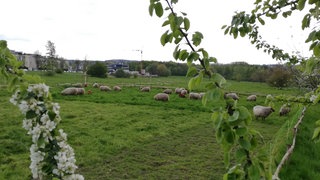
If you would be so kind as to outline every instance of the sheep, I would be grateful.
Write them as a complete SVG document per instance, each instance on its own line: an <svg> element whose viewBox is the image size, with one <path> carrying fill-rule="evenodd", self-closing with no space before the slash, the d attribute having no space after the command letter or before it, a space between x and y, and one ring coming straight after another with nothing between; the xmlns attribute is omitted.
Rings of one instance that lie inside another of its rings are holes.
<svg viewBox="0 0 320 180"><path fill-rule="evenodd" d="M83 95L85 92L84 88L80 88L71 87L64 89L61 93L61 95Z"/></svg>
<svg viewBox="0 0 320 180"><path fill-rule="evenodd" d="M172 89L167 89L163 90L163 93L170 94L172 94Z"/></svg>
<svg viewBox="0 0 320 180"><path fill-rule="evenodd" d="M183 88L179 94L179 97L185 98L188 92L188 91L184 89Z"/></svg>
<svg viewBox="0 0 320 180"><path fill-rule="evenodd" d="M235 93L225 93L224 97L225 99L230 98L232 98L234 100L239 100L239 98L237 94Z"/></svg>
<svg viewBox="0 0 320 180"><path fill-rule="evenodd" d="M94 83L93 86L95 88L99 88L101 86L97 83Z"/></svg>
<svg viewBox="0 0 320 180"><path fill-rule="evenodd" d="M175 91L176 94L180 94L181 92L182 89L183 91L183 88L176 88Z"/></svg>
<svg viewBox="0 0 320 180"><path fill-rule="evenodd" d="M195 99L196 100L201 99L201 95L198 93L190 93L189 96L190 99Z"/></svg>
<svg viewBox="0 0 320 180"><path fill-rule="evenodd" d="M111 88L108 86L100 86L99 89L100 87L100 91L111 91Z"/></svg>
<svg viewBox="0 0 320 180"><path fill-rule="evenodd" d="M169 101L169 95L165 93L159 93L155 95L154 98L155 100L160 101Z"/></svg>
<svg viewBox="0 0 320 180"><path fill-rule="evenodd" d="M114 91L121 91L122 90L121 87L117 86L115 86L113 87Z"/></svg>
<svg viewBox="0 0 320 180"><path fill-rule="evenodd" d="M282 105L279 111L279 115L282 116L283 116L289 113L291 109L290 108L288 105L284 104L285 105Z"/></svg>
<svg viewBox="0 0 320 180"><path fill-rule="evenodd" d="M203 92L201 92L200 95L201 99L204 97L205 93Z"/></svg>
<svg viewBox="0 0 320 180"><path fill-rule="evenodd" d="M81 95L85 94L85 89L83 88L76 88L76 93L77 95Z"/></svg>
<svg viewBox="0 0 320 180"><path fill-rule="evenodd" d="M247 97L247 101L256 101L257 97L256 95L251 95Z"/></svg>
<svg viewBox="0 0 320 180"><path fill-rule="evenodd" d="M274 112L274 109L271 107L269 107L257 105L253 107L253 113L256 118L256 119L260 117L264 120L267 117L273 112Z"/></svg>
<svg viewBox="0 0 320 180"><path fill-rule="evenodd" d="M140 88L140 91L143 92L150 92L151 88L148 86Z"/></svg>

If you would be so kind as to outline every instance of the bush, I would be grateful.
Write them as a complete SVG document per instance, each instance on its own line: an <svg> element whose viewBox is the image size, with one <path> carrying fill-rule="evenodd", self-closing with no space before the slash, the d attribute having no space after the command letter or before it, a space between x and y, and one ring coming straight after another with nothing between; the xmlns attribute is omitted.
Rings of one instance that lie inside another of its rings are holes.
<svg viewBox="0 0 320 180"><path fill-rule="evenodd" d="M288 87L291 79L292 79L292 75L286 68L282 67L278 66L280 67L277 67L273 68L268 79L266 80L269 85L275 87L281 88L286 87Z"/></svg>
<svg viewBox="0 0 320 180"><path fill-rule="evenodd" d="M65 70L59 68L54 71L58 74L62 74L64 71Z"/></svg>
<svg viewBox="0 0 320 180"><path fill-rule="evenodd" d="M126 72L122 69L118 69L114 74L115 77L120 78L129 78L130 76L130 74Z"/></svg>
<svg viewBox="0 0 320 180"><path fill-rule="evenodd" d="M54 76L55 74L55 72L50 70L46 71L45 72L45 76Z"/></svg>
<svg viewBox="0 0 320 180"><path fill-rule="evenodd" d="M107 69L105 64L100 62L96 62L96 63L90 66L89 67L87 73L87 74L92 76L95 77L99 77L104 78L106 77Z"/></svg>

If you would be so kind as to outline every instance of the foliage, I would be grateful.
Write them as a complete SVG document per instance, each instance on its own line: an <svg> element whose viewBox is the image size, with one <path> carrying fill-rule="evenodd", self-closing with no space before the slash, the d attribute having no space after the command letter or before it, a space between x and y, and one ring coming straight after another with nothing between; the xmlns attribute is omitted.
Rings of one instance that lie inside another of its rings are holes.
<svg viewBox="0 0 320 180"><path fill-rule="evenodd" d="M126 72L122 69L118 69L114 74L115 77L120 78L130 78L130 74L127 72Z"/></svg>
<svg viewBox="0 0 320 180"><path fill-rule="evenodd" d="M87 74L92 76L95 77L99 77L103 78L106 77L107 69L107 68L104 63L98 62L96 62L96 63L88 67L88 69Z"/></svg>
<svg viewBox="0 0 320 180"><path fill-rule="evenodd" d="M49 91L49 87L43 83L39 83L41 79L28 76L19 68L21 64L10 51L7 47L6 41L0 41L0 68L1 76L5 77L8 83L9 90L14 91L14 93L10 99L10 102L18 107L24 117L23 124L23 128L27 130L28 134L32 136L32 144L30 148L30 157L31 161L30 168L33 179L50 179L54 178L67 179L83 178L82 176L74 173L77 168L75 164L75 159L73 150L67 142L67 136L62 129L56 130L57 126L61 120L59 113L60 108L58 104L51 101L51 95Z"/></svg>
<svg viewBox="0 0 320 180"><path fill-rule="evenodd" d="M269 74L269 76L266 81L270 86L281 88L290 86L290 82L292 78L292 75L288 69L282 66L277 66L272 69L272 70Z"/></svg>
<svg viewBox="0 0 320 180"><path fill-rule="evenodd" d="M54 71L58 74L62 74L64 71L65 70L59 68Z"/></svg>
<svg viewBox="0 0 320 180"><path fill-rule="evenodd" d="M46 69L50 71L54 71L54 70L57 66L58 65L57 62L56 48L54 43L51 41L47 41L46 50L47 48L47 53L45 53L49 56L47 56Z"/></svg>

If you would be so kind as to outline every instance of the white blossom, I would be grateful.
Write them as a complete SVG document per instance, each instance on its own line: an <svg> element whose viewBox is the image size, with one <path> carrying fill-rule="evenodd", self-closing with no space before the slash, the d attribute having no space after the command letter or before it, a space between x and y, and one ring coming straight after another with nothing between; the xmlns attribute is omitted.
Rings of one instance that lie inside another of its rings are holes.
<svg viewBox="0 0 320 180"><path fill-rule="evenodd" d="M310 101L313 102L319 97L315 95L313 95L310 97Z"/></svg>
<svg viewBox="0 0 320 180"><path fill-rule="evenodd" d="M23 122L23 128L27 130L30 135L31 133L31 132L33 125L32 123L33 119L24 119Z"/></svg>
<svg viewBox="0 0 320 180"><path fill-rule="evenodd" d="M65 180L84 180L84 177L81 175L77 174L74 174L66 176L62 179Z"/></svg>

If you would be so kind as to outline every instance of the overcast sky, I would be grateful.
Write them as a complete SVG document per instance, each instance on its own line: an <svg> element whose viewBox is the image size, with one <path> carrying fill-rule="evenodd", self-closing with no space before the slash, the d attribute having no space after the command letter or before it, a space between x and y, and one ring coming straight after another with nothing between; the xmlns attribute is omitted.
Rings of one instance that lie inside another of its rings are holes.
<svg viewBox="0 0 320 180"><path fill-rule="evenodd" d="M0 33L0 39L6 39L10 49L27 53L33 53L38 50L43 55L47 54L45 46L48 40L54 42L57 55L66 59L93 60L123 59L140 60L142 51L142 60L173 61L172 53L174 49L174 45L167 45L163 47L160 43L160 36L166 29L161 27L165 18L150 17L148 11L149 0L23 0L0 0L1 4L0 17L1 26ZM230 24L233 12L245 10L249 13L252 8L254 0L223 0L218 1L208 0L180 0L176 8L187 13L191 23L191 32L200 31L205 36L201 47L205 48L211 56L217 57L219 63L228 63L238 61L245 61L251 64L270 64L279 63L250 44L248 38L239 38L235 40L230 36L225 36L220 27L225 24ZM301 30L302 15L297 12L290 18L267 22L265 26L261 28L261 32L265 39L288 51L300 51L305 56L309 56L308 45L304 44L307 34Z"/></svg>

